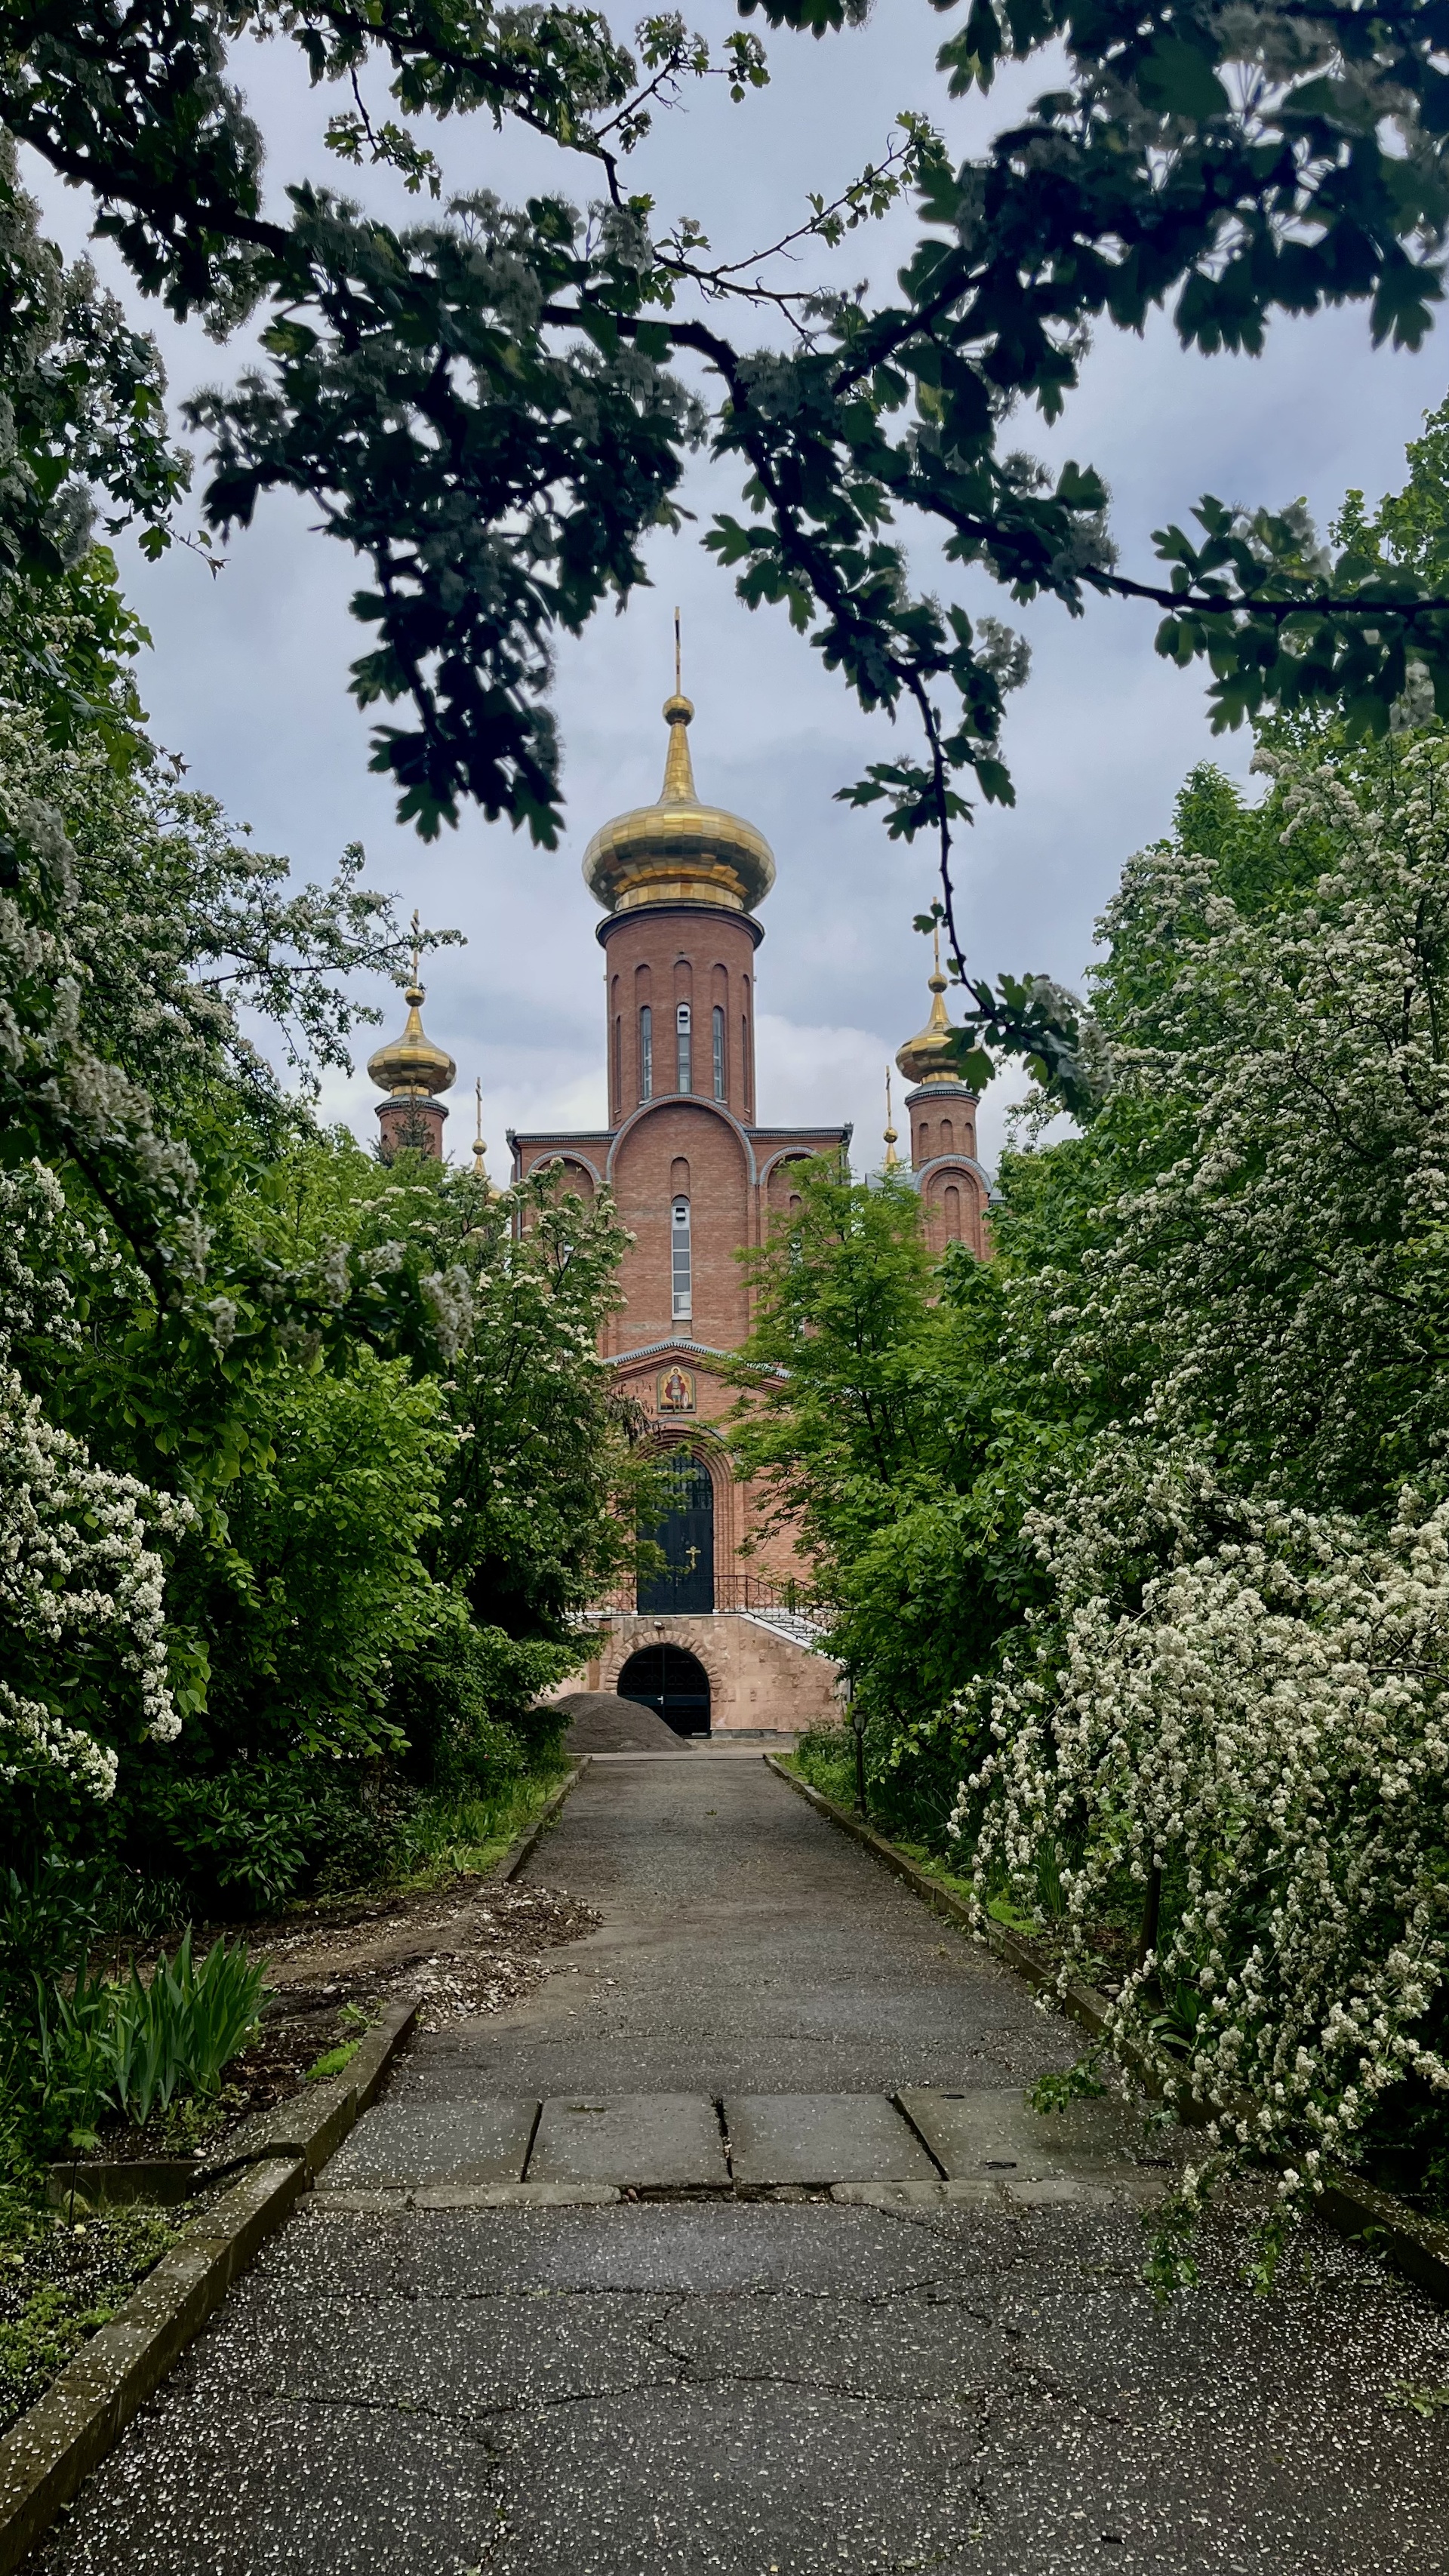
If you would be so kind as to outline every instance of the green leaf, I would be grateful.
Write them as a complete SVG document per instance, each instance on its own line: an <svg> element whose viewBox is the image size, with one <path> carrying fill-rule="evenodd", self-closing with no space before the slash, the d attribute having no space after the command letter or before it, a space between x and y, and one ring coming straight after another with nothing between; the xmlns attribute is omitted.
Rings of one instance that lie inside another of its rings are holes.
<svg viewBox="0 0 1449 2576"><path fill-rule="evenodd" d="M1180 38L1168 37L1161 40L1136 66L1135 83L1147 104L1173 116L1193 121L1209 121L1230 113L1231 102L1208 53Z"/></svg>

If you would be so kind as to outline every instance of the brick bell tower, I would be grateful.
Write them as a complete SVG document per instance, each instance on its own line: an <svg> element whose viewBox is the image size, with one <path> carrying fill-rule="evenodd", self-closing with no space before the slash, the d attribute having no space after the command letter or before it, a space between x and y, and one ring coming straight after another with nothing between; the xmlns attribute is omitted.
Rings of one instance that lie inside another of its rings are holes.
<svg viewBox="0 0 1449 2576"><path fill-rule="evenodd" d="M695 785L688 732L696 710L677 685L662 709L669 735L660 798L602 825L585 848L582 875L605 915L596 934L603 951L608 1124L604 1131L510 1134L514 1181L551 1166L561 1188L587 1199L608 1186L633 1240L620 1268L625 1307L609 1321L603 1348L618 1388L642 1406L654 1440L671 1454L678 1504L660 1533L670 1570L613 1613L614 1644L599 1666L607 1690L621 1673L632 1696L631 1662L645 1637L690 1646L711 1727L786 1732L832 1709L833 1668L809 1648L805 1621L789 1606L812 1572L778 1533L742 1558L757 1521L751 1491L734 1480L722 1432L740 1394L725 1368L750 1331L749 1281L737 1255L764 1244L774 1221L789 1218L796 1166L810 1157L846 1155L850 1128L775 1128L759 1123L755 1067L755 965L764 930L755 916L775 881L774 854L755 824L701 800Z"/></svg>
<svg viewBox="0 0 1449 2576"><path fill-rule="evenodd" d="M933 973L927 982L932 999L926 1026L897 1052L896 1064L909 1085L905 1104L910 1118L911 1178L921 1200L926 1239L938 1258L949 1242L963 1242L979 1260L991 1257L988 1217L989 1183L976 1148L977 1096L960 1079L953 1062L953 1034L944 1004L948 981L941 971L937 931ZM894 1130L888 1136L888 1164L896 1166Z"/></svg>

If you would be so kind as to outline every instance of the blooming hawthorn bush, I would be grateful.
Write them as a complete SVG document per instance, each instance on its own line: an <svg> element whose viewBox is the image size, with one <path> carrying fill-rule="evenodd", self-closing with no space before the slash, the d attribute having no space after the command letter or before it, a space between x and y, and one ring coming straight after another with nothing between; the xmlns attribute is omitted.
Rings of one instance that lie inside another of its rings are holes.
<svg viewBox="0 0 1449 2576"><path fill-rule="evenodd" d="M1065 1936L1061 1982L1069 1978L1125 1876L1143 1890L1167 1877L1172 1898L1112 2005L1110 2040L1149 2059L1169 2096L1207 2107L1211 2142L1225 2149L1287 2154L1286 2195L1317 2178L1324 2155L1343 2156L1380 2096L1411 2071L1449 2099L1449 2062L1420 2035L1449 1958L1449 1502L1427 1511L1408 1493L1390 1529L1232 1495L1206 1465L1133 1441L1104 1443L1091 1474L1032 1517L1028 1530L1054 1580L1054 1608L1009 1651L990 1694L991 1753L964 1785L956 1822L976 1821L973 1861L979 1899L1004 1885L1026 1906L1039 1902L1042 1852L1051 1850ZM1128 1553L1160 1560L1129 1605L1120 1579Z"/></svg>
<svg viewBox="0 0 1449 2576"><path fill-rule="evenodd" d="M1361 765L1275 761L1268 808L1285 866L1269 901L1235 901L1214 862L1178 844L1134 860L1112 913L1097 1043L1118 1143L1111 1226L1073 1262L1021 1274L1005 1298L1056 1336L1056 1376L1084 1405L1074 1448L1023 1514L1020 1539L1046 1578L1046 1597L958 1701L959 1723L985 1725L989 1749L964 1778L953 1827L970 1845L978 1897L1059 1911L1067 1976L1134 1885L1141 1893L1142 1949L1113 2003L1112 2044L1146 2055L1169 2092L1206 2106L1218 2154L1285 2158L1288 2200L1315 2184L1324 2157L1352 2154L1385 2097L1405 2080L1449 2098L1438 2006L1449 1945L1449 1375L1449 745L1431 736ZM1133 1137L1143 1177L1124 1190L1122 1137Z"/></svg>
<svg viewBox="0 0 1449 2576"><path fill-rule="evenodd" d="M93 1462L83 1443L50 1419L15 1367L15 1350L40 1336L51 1346L76 1346L80 1328L71 1270L84 1257L102 1278L112 1263L92 1231L74 1221L55 1173L36 1161L0 1175L0 1665L0 1783L70 1789L105 1800L115 1788L118 1736L173 1740L181 1725L168 1670L161 1559L153 1540L176 1537L194 1516L189 1505Z"/></svg>

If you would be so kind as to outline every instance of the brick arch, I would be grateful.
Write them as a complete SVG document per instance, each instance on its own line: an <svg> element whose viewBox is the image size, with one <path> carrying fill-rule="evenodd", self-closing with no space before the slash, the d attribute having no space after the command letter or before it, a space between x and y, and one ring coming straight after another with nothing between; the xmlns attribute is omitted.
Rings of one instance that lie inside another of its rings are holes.
<svg viewBox="0 0 1449 2576"><path fill-rule="evenodd" d="M658 1643L673 1644L692 1655L703 1667L711 1689L711 1717L725 1695L730 1677L725 1650L720 1640L710 1635L708 1621L697 1616L671 1617L668 1613L631 1617L617 1626L599 1660L599 1689L614 1692L625 1665L639 1648Z"/></svg>
<svg viewBox="0 0 1449 2576"><path fill-rule="evenodd" d="M604 1178L612 1183L620 1154L644 1121L650 1117L681 1110L717 1119L733 1138L740 1149L748 1182L752 1186L756 1184L758 1176L755 1154L746 1130L728 1105L698 1092L685 1095L668 1094L639 1105L623 1122L612 1138Z"/></svg>
<svg viewBox="0 0 1449 2576"><path fill-rule="evenodd" d="M971 1159L963 1158L937 1158L919 1174L919 1188L928 1242L933 1253L943 1253L949 1240L959 1240L981 1260L990 1253L984 1225L990 1194L983 1171ZM959 1193L960 1232L948 1230L946 1193L949 1188Z"/></svg>
<svg viewBox="0 0 1449 2576"><path fill-rule="evenodd" d="M767 1167L763 1176L763 1188L766 1208L771 1218L788 1215L794 1184L794 1177L799 1168L814 1158L807 1154L789 1151L776 1154Z"/></svg>
<svg viewBox="0 0 1449 2576"><path fill-rule="evenodd" d="M555 1170L559 1173L561 1184L581 1197L591 1199L602 1185L601 1175L589 1160L578 1152L547 1152L535 1158L529 1169L530 1176Z"/></svg>
<svg viewBox="0 0 1449 2576"><path fill-rule="evenodd" d="M725 1578L736 1571L736 1553L743 1533L740 1528L740 1488L735 1479L725 1443L712 1425L697 1416L653 1424L645 1446L663 1453L682 1448L689 1449L709 1474L712 1483L716 1594L717 1602L722 1598ZM661 1366L668 1365L661 1354Z"/></svg>

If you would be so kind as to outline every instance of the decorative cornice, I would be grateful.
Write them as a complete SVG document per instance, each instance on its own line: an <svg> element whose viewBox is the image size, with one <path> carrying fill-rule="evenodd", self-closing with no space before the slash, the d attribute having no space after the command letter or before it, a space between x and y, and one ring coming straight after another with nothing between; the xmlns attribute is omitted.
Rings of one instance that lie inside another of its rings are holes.
<svg viewBox="0 0 1449 2576"><path fill-rule="evenodd" d="M633 1350L608 1356L606 1366L615 1370L638 1361L652 1359L670 1352L684 1352L695 1358L724 1361L755 1374L772 1376L785 1374L772 1365L741 1360L738 1352L706 1345L678 1336L671 1336Z"/></svg>
<svg viewBox="0 0 1449 2576"><path fill-rule="evenodd" d="M677 900L650 903L607 916L595 927L595 938L606 949L609 941L624 925L646 914L649 919L685 914L719 923L725 908L718 905ZM751 915L730 910L726 916L732 924L745 930L756 949L765 935L764 925Z"/></svg>

